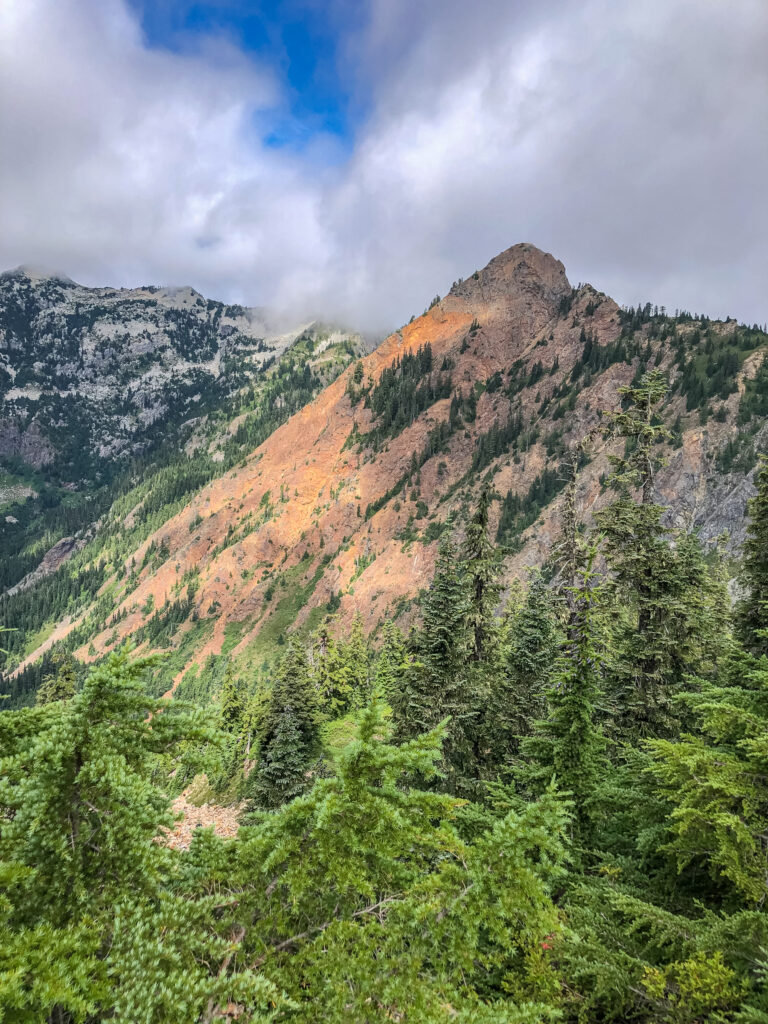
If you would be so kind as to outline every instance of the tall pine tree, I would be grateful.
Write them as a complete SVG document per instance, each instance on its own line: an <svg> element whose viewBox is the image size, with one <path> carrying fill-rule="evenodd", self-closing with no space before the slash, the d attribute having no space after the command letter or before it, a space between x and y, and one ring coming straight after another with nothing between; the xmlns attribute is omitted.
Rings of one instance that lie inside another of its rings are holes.
<svg viewBox="0 0 768 1024"><path fill-rule="evenodd" d="M444 719L449 718L441 767L444 776L442 786L452 793L462 786L476 764L476 727L480 709L474 697L468 665L474 637L469 628L468 601L465 571L452 543L446 540L440 546L433 581L422 603L423 622L412 640L413 656L400 686L392 696L392 707L397 739L402 741L411 739L434 728Z"/></svg>
<svg viewBox="0 0 768 1024"><path fill-rule="evenodd" d="M540 573L531 574L528 588L522 600L507 613L503 629L502 655L499 671L491 678L491 693L485 712L486 747L491 764L497 767L510 764L518 751L521 738L529 734L535 721L545 713L546 696L555 666L558 638L557 617L552 597Z"/></svg>
<svg viewBox="0 0 768 1024"><path fill-rule="evenodd" d="M280 665L260 733L260 754L259 765L249 780L249 791L258 806L268 808L277 807L304 792L311 784L313 770L316 766L321 750L320 719L314 687L311 682L305 649L301 641L294 637L290 641L285 655Z"/></svg>
<svg viewBox="0 0 768 1024"><path fill-rule="evenodd" d="M762 456L756 476L757 495L748 501L749 521L743 551L741 579L747 593L738 603L736 609L736 623L740 638L749 651L757 655L768 655L768 583L768 456Z"/></svg>
<svg viewBox="0 0 768 1024"><path fill-rule="evenodd" d="M489 487L484 487L481 492L477 507L468 524L462 554L466 569L469 598L468 606L469 626L471 634L471 658L477 662L489 657L488 647L493 644L496 633L494 615L501 591L499 578L500 568L496 550L490 540L488 522L491 497Z"/></svg>
<svg viewBox="0 0 768 1024"><path fill-rule="evenodd" d="M601 659L596 640L595 611L599 597L599 586L593 566L596 553L593 548L586 557L580 580L574 588L567 639L562 651L553 683L546 695L548 711L546 718L536 723L533 734L522 742L522 756L525 762L517 774L520 780L535 793L542 793L553 778L560 790L568 793L573 803L573 832L576 845L589 845L594 837L595 801L598 785L606 769L605 743L598 721L597 704L601 690Z"/></svg>
<svg viewBox="0 0 768 1024"><path fill-rule="evenodd" d="M618 495L615 501L595 515L596 521L605 538L605 553L611 572L614 592L613 655L611 664L617 728L620 735L649 737L673 734L678 725L678 706L672 701L687 672L693 669L692 657L681 646L681 639L692 634L692 620L696 617L702 589L710 583L703 556L694 541L673 547L674 532L662 525L663 508L654 501L655 473L664 461L661 447L671 436L659 419L658 411L668 388L663 374L656 370L645 373L637 385L619 389L625 408L610 415L611 433L625 440L624 455L610 457L615 470L609 482Z"/></svg>

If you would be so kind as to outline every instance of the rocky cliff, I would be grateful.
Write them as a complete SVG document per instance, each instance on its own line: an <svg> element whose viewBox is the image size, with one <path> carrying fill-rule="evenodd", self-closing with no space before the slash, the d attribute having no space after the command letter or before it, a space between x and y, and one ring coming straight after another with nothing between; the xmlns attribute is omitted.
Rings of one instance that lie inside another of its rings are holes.
<svg viewBox="0 0 768 1024"><path fill-rule="evenodd" d="M48 276L24 267L0 275L0 457L14 457L60 481L76 481L109 471L110 467L173 437L181 425L215 408L297 340L312 324L280 325L265 310L229 305L205 298L192 288L86 288L60 276Z"/></svg>

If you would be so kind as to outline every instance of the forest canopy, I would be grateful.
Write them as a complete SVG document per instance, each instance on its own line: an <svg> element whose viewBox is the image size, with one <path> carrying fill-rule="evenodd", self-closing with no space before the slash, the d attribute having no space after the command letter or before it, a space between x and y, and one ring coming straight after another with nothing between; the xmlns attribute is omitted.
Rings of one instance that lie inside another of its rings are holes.
<svg viewBox="0 0 768 1024"><path fill-rule="evenodd" d="M739 574L739 599L732 605L728 584L731 568L690 533L668 526L653 487L670 436L654 413L667 390L663 374L652 370L622 391L620 408L603 416L603 430L625 441L606 481L611 499L589 527L580 520L576 489L579 445L566 453L552 487L561 494L558 544L548 566L503 594L502 553L490 531L491 491L484 488L461 537L443 537L432 582L421 598L419 622L406 637L390 620L376 637L367 637L359 618L345 636L326 621L311 637L290 636L267 688L222 671L211 684L211 702L155 698L146 685L152 662L121 648L84 674L70 657L51 662L34 706L0 713L0 1021L97 1022L323 1021L513 1024L609 1022L764 1024L768 1019L768 847L768 460L760 461ZM212 796L244 804L234 839L200 828L182 850L168 842L172 798L205 772ZM521 514L507 501L505 523Z"/></svg>

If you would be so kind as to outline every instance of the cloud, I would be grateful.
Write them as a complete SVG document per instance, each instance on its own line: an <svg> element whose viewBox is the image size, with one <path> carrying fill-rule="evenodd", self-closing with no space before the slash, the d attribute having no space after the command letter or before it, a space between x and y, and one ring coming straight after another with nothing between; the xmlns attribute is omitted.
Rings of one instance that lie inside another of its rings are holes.
<svg viewBox="0 0 768 1024"><path fill-rule="evenodd" d="M87 284L190 283L209 295L346 318L374 330L396 327L451 284L515 241L531 241L563 259L572 281L587 280L625 302L645 301L763 322L767 319L768 215L764 183L768 178L768 69L763 59L768 39L768 10L762 0L648 0L644 3L554 0L537 3L371 0L367 18L345 30L348 0L335 0L328 13L340 30L340 69L353 93L365 95L367 114L348 157L340 161L333 138L320 135L301 153L277 149L262 141L287 102L283 83L227 42L211 39L185 54L148 48L123 0L7 0L0 12L0 94L7 98L0 109L0 266L31 262L54 266Z"/></svg>

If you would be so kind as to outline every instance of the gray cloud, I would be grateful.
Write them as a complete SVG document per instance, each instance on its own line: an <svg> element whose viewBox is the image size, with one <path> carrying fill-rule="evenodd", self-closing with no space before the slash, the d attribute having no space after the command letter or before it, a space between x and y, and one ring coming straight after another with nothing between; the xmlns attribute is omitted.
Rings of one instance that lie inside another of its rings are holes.
<svg viewBox="0 0 768 1024"><path fill-rule="evenodd" d="M573 281L588 280L623 302L645 301L759 321L768 320L768 204L764 195L768 172L768 9L762 0L666 0L533 3L373 0L366 25L346 35L342 55L354 88L370 97L370 110L350 157L341 163L325 158L335 142L320 138L302 155L268 148L259 138L271 112L285 102L278 82L220 39L189 56L148 49L122 0L7 0L0 12L0 266L29 261L57 267L85 283L191 283L210 295L343 317L376 329L395 327L447 286L516 241L529 240L562 258ZM331 11L343 25L345 0Z"/></svg>

